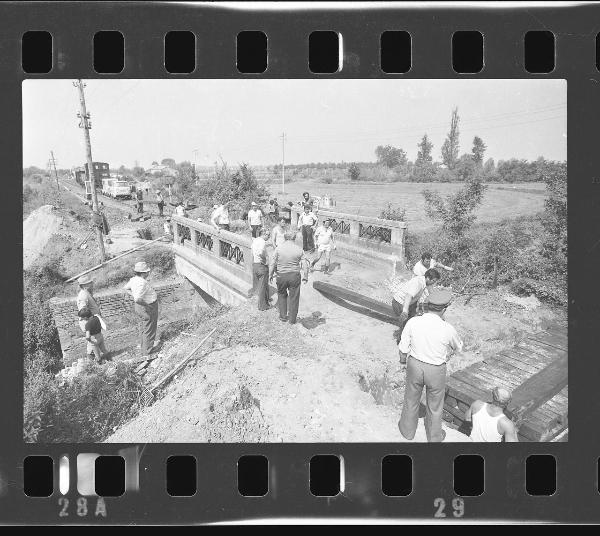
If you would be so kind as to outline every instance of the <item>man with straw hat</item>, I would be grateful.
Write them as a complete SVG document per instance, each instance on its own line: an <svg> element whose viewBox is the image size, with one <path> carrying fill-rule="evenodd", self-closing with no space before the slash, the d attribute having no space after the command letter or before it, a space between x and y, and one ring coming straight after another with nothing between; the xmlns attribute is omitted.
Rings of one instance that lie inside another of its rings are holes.
<svg viewBox="0 0 600 536"><path fill-rule="evenodd" d="M452 293L444 289L431 290L427 304L428 311L421 316L416 316L408 320L402 333L399 348L401 353L408 356L406 374L405 393L401 416L398 426L403 437L412 441L416 432L422 389L426 388L426 402L425 429L428 442L442 442L446 434L442 427L442 418L445 392L446 370L446 363L452 352L461 352L463 344L454 327L444 320L444 314L452 299Z"/></svg>
<svg viewBox="0 0 600 536"><path fill-rule="evenodd" d="M145 261L140 261L135 264L134 269L135 274L124 287L127 292L131 295L134 301L134 309L136 314L141 318L142 322L140 331L141 341L141 353L143 357L147 357L151 353L160 345L155 341L157 328L158 314L158 297L156 292L147 280L150 270Z"/></svg>

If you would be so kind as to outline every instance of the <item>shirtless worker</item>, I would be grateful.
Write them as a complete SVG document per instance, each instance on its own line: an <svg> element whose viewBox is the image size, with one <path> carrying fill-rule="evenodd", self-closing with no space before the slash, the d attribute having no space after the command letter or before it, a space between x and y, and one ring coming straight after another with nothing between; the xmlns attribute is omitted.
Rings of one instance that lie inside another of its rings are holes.
<svg viewBox="0 0 600 536"><path fill-rule="evenodd" d="M441 442L445 437L445 432L442 428L442 419L445 393L446 373L446 364L452 353L462 351L463 344L454 327L444 320L444 314L452 299L451 291L435 289L430 292L428 303L428 311L422 315L410 319L405 325L399 345L399 350L407 362L404 402L398 426L401 434L405 439L412 440L416 433L422 389L426 388L426 402L425 429L428 442Z"/></svg>
<svg viewBox="0 0 600 536"><path fill-rule="evenodd" d="M330 225L330 220L324 220L322 225L318 227L315 233L315 237L317 245L317 255L311 263L311 271L324 254L325 258L324 273L330 275L329 271L331 258L331 253L332 249L336 249L336 246L334 238L334 232Z"/></svg>
<svg viewBox="0 0 600 536"><path fill-rule="evenodd" d="M517 432L514 423L506 416L504 412L511 400L512 396L509 390L501 387L495 387L492 391L492 403L487 403L480 400L475 400L467 410L465 414L465 420L472 422L472 430L470 436L471 440L475 442L500 442L503 438L505 442L518 442Z"/></svg>
<svg viewBox="0 0 600 536"><path fill-rule="evenodd" d="M393 276L390 281L389 288L392 295L392 307L395 313L398 317L398 324L399 328L396 339L398 343L405 325L408 320L417 314L417 305L423 293L440 279L440 273L435 269L428 269L423 276L415 276L407 281L403 281L397 276ZM405 365L406 361L400 352L400 362Z"/></svg>

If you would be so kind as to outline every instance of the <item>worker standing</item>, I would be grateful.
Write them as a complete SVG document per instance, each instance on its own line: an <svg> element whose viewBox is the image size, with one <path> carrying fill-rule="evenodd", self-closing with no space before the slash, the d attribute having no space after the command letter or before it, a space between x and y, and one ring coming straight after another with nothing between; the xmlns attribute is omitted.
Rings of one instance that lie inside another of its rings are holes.
<svg viewBox="0 0 600 536"><path fill-rule="evenodd" d="M285 241L284 235L285 231L286 219L281 217L273 228L271 232L271 236L270 237L273 248L275 249Z"/></svg>
<svg viewBox="0 0 600 536"><path fill-rule="evenodd" d="M140 261L135 264L134 269L135 274L124 287L127 292L131 295L134 301L134 309L136 314L140 317L142 321L140 333L141 343L141 353L143 357L147 357L152 352L160 345L155 341L157 329L158 315L159 310L157 293L147 280L150 270L145 261Z"/></svg>
<svg viewBox="0 0 600 536"><path fill-rule="evenodd" d="M251 208L248 212L247 219L250 230L251 228L252 237L255 238L259 236L260 230L263 225L263 219L264 217L262 211L258 206L256 202L251 202Z"/></svg>
<svg viewBox="0 0 600 536"><path fill-rule="evenodd" d="M229 231L230 229L230 223L229 208L230 202L226 202L226 203L219 205L213 212L211 216L211 223L216 230L221 230L221 229Z"/></svg>
<svg viewBox="0 0 600 536"><path fill-rule="evenodd" d="M142 215L143 211L143 192L141 188L137 188L136 191L136 201L137 213Z"/></svg>
<svg viewBox="0 0 600 536"><path fill-rule="evenodd" d="M305 203L303 212L298 216L298 229L302 231L303 249L306 252L313 252L315 248L314 239L314 232L317 226L318 220L317 216L312 211L312 205Z"/></svg>
<svg viewBox="0 0 600 536"><path fill-rule="evenodd" d="M303 250L294 243L296 233L288 230L284 235L284 242L275 249L269 268L269 282L277 273L277 282L279 317L281 321L296 324L299 305L301 281L305 284L308 280L308 268L309 262Z"/></svg>
<svg viewBox="0 0 600 536"><path fill-rule="evenodd" d="M101 312L97 302L93 295L93 288L94 282L89 275L82 275L77 281L80 289L76 298L76 302L78 313L84 309L90 310L91 314L97 316L103 330L107 330L106 325L101 315ZM85 334L86 330L85 327L87 319L80 316L79 319L79 327ZM89 355L93 353L93 345L88 341L86 353Z"/></svg>
<svg viewBox="0 0 600 536"><path fill-rule="evenodd" d="M160 190L156 190L157 203L160 217L163 217L163 212L165 204L164 198Z"/></svg>
<svg viewBox="0 0 600 536"><path fill-rule="evenodd" d="M445 432L442 428L442 418L445 392L446 372L446 364L452 353L462 351L463 344L454 327L444 320L444 314L452 299L451 291L434 289L430 293L427 313L410 319L403 330L398 350L407 358L407 363L404 402L398 427L403 437L409 440L413 440L417 427L420 401L423 388L426 388L426 404L425 429L428 442L441 442L445 437Z"/></svg>
<svg viewBox="0 0 600 536"><path fill-rule="evenodd" d="M317 242L317 251L318 255L311 261L311 268L312 270L324 254L325 256L324 274L329 275L330 264L331 260L331 251L337 247L334 238L334 232L330 224L330 220L324 220L323 224L316 229L315 238Z"/></svg>
<svg viewBox="0 0 600 536"><path fill-rule="evenodd" d="M267 229L263 228L260 232L259 236L253 239L251 248L253 256L253 291L258 295L258 310L262 311L269 309L269 299L268 278L269 270L267 260L266 240L268 239L269 233Z"/></svg>

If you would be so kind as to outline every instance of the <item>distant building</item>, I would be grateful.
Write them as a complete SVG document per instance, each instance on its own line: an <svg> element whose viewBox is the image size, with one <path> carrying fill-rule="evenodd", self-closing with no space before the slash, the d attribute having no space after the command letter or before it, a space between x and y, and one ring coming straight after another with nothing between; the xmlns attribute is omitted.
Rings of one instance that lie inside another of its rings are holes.
<svg viewBox="0 0 600 536"><path fill-rule="evenodd" d="M146 175L157 176L178 177L179 174L178 171L170 167L164 165L154 164L146 170Z"/></svg>

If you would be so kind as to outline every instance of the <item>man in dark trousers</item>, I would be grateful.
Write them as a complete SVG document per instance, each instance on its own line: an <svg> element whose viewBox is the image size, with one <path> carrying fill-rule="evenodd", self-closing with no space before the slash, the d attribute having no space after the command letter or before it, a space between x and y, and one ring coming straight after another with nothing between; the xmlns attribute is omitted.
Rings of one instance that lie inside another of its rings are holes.
<svg viewBox="0 0 600 536"><path fill-rule="evenodd" d="M163 218L163 213L165 202L162 194L160 190L156 190L157 204L159 212L159 216Z"/></svg>
<svg viewBox="0 0 600 536"><path fill-rule="evenodd" d="M142 189L138 188L137 187L136 194L136 200L137 212L140 214L144 213L143 212L143 193Z"/></svg>
<svg viewBox="0 0 600 536"><path fill-rule="evenodd" d="M294 243L295 237L295 232L287 231L284 234L284 242L275 249L269 268L269 282L277 273L277 282L279 317L281 321L296 324L299 305L301 281L305 284L308 280L309 261L302 249Z"/></svg>
<svg viewBox="0 0 600 536"><path fill-rule="evenodd" d="M269 232L267 228L262 228L258 237L254 238L251 247L253 258L253 291L258 297L258 310L267 310L269 306L268 273L269 273L267 258L266 242L269 237Z"/></svg>
<svg viewBox="0 0 600 536"><path fill-rule="evenodd" d="M426 390L426 402L425 429L428 442L442 442L446 434L442 427L442 420L445 390L447 362L452 354L462 350L463 344L455 328L444 320L444 314L452 299L452 294L449 290L431 290L427 304L428 311L421 316L415 316L406 322L399 345L399 350L407 361L404 401L400 420L398 424L401 435L410 441L414 438L417 427L421 395L424 387Z"/></svg>

